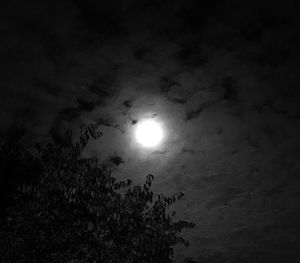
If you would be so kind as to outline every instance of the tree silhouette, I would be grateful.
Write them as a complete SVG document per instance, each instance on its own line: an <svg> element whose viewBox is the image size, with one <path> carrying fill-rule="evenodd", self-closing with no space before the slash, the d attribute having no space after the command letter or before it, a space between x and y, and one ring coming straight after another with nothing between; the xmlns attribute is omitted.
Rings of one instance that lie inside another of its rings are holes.
<svg viewBox="0 0 300 263"><path fill-rule="evenodd" d="M138 185L133 186L130 180L117 181L112 175L110 171L95 158L82 158L82 152L91 138L98 139L102 134L98 131L96 125L81 125L81 134L78 142L72 144L71 133L67 134L66 139L67 143L62 146L52 143L43 146L37 145L35 154L25 150L19 143L20 136L13 136L13 140L7 140L2 146L0 155L13 156L18 156L11 159L29 165L36 177L34 182L23 181L12 196L13 204L7 209L0 232L0 250L1 262L106 262L111 263L118 262L157 262L172 262L173 252L173 245L178 244L189 245L179 234L183 228L192 228L195 224L185 221L174 221L175 211L169 213L168 209L170 205L183 197L183 192L169 197L162 194L154 195L150 188L154 178L150 173L146 178L145 182L142 186ZM14 164L1 161L1 171L8 171Z"/></svg>

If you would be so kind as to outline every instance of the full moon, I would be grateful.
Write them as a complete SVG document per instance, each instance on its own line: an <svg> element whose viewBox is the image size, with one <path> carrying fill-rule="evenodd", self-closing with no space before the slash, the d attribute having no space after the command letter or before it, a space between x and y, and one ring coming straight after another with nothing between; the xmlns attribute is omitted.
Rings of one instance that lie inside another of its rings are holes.
<svg viewBox="0 0 300 263"><path fill-rule="evenodd" d="M148 119L149 120L144 120L139 123L138 124L135 132L135 136L138 143L145 147L154 147L160 144L163 138L163 129L162 129L160 124L154 120Z"/></svg>

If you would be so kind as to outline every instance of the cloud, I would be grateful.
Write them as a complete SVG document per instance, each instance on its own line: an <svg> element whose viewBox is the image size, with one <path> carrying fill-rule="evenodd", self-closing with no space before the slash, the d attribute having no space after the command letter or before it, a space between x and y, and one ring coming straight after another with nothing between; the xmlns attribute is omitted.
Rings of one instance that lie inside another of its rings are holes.
<svg viewBox="0 0 300 263"><path fill-rule="evenodd" d="M1 14L11 14L1 25L6 33L6 37L0 48L3 57L1 86L1 126L4 131L11 123L24 123L35 139L51 135L57 141L63 143L64 131L71 128L76 130L80 123L94 121L99 125L103 133L103 138L89 144L87 154L96 155L103 161L113 163L115 177L130 178L137 182L143 182L146 174L151 173L155 175L154 190L170 193L183 190L187 193L179 206L179 214L196 223L198 229L188 234L192 242L188 252L195 257L199 252L199 235L208 248L224 250L231 245L247 239L247 232L254 236L269 225L284 229L283 221L294 223L288 214L294 210L297 193L299 166L295 160L300 151L298 140L299 128L299 77L295 37L298 31L292 18L287 18L285 8L281 13L272 5L265 5L260 8L275 8L274 16L260 17L256 6L240 7L238 1L233 5L222 5L222 14L206 16L198 19L197 8L189 19L191 0L185 4L175 3L171 12L167 13L167 5L160 3L153 4L143 12L135 13L135 6L129 1L124 7L128 13L115 12L123 17L114 20L116 29L101 34L102 27L87 18L90 11L79 10L78 3L62 2L34 7L10 4ZM138 146L133 135L136 125L143 117L152 117L164 123L167 136L161 148L150 151ZM212 3L202 8L212 14L218 14ZM90 7L101 8L100 4L90 0ZM276 25L277 16L286 22ZM105 10L112 10L114 6L108 4ZM273 239L271 233L264 233L268 238ZM265 223L258 222L264 218L268 212ZM194 23L197 27L186 27Z"/></svg>

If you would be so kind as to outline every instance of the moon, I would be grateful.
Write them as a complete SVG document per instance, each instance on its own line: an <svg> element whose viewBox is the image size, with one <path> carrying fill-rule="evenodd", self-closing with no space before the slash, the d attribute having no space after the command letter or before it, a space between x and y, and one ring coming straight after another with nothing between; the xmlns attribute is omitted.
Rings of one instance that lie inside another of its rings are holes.
<svg viewBox="0 0 300 263"><path fill-rule="evenodd" d="M135 133L135 136L138 143L143 146L149 148L157 146L161 143L164 136L163 130L161 126L157 121L150 119L145 119L138 123Z"/></svg>

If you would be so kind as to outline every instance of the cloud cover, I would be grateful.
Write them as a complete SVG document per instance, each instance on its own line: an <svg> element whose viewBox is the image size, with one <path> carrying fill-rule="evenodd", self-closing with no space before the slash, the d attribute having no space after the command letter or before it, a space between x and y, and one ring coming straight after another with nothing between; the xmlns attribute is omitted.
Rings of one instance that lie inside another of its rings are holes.
<svg viewBox="0 0 300 263"><path fill-rule="evenodd" d="M276 260L295 256L299 247L299 189L299 162L300 146L298 141L300 112L299 107L299 84L298 19L288 1L284 8L268 2L262 4L254 3L242 6L236 1L217 1L194 9L194 1L139 2L127 1L119 10L112 5L87 1L87 5L79 1L62 1L43 4L33 1L29 3L8 4L1 11L3 41L0 48L1 60L1 130L2 134L12 123L23 124L28 131L28 140L46 140L50 137L61 143L63 131L69 128L76 129L80 123L92 121L98 123L104 134L102 139L89 145L88 154L95 154L113 167L115 175L120 178L130 178L139 183L143 181L147 172L155 175L155 190L170 193L185 191L187 197L177 205L178 216L196 222L196 228L185 234L191 242L188 249L178 248L176 258L181 261L184 256L200 257L206 254L210 257L232 257L237 254L249 259ZM166 142L158 149L147 151L137 146L132 135L136 122L145 116L151 116L163 121L168 134ZM125 162L114 163L117 157ZM100 11L107 16L96 16ZM282 249L274 251L280 245Z"/></svg>

